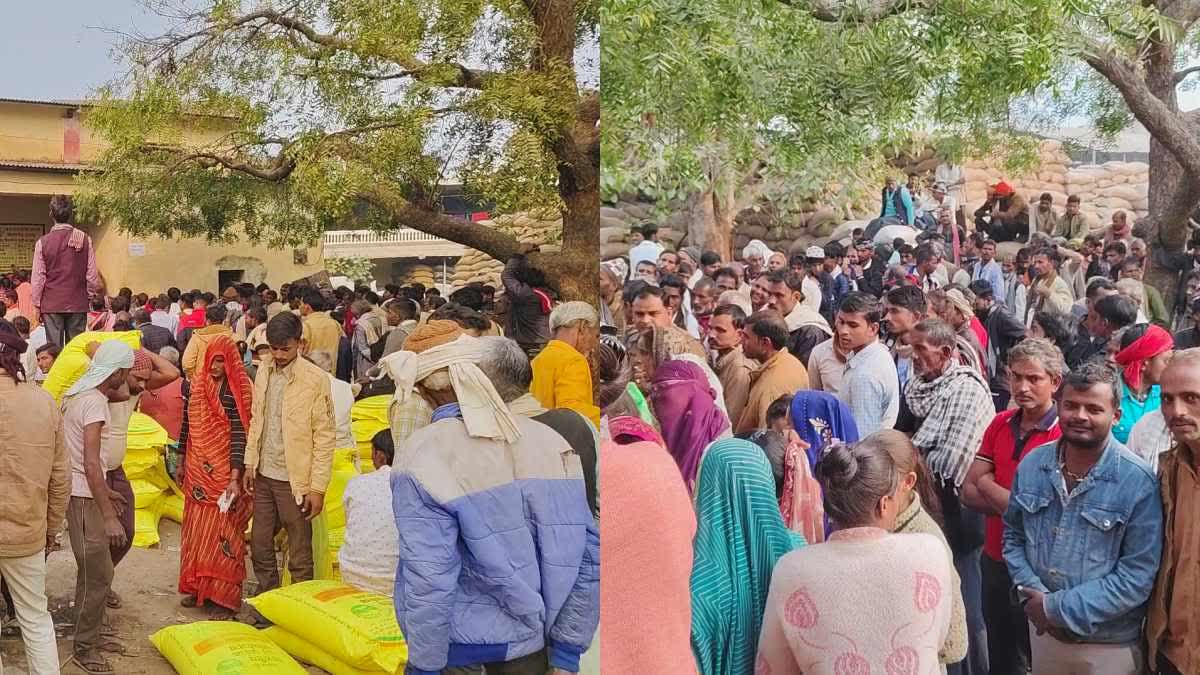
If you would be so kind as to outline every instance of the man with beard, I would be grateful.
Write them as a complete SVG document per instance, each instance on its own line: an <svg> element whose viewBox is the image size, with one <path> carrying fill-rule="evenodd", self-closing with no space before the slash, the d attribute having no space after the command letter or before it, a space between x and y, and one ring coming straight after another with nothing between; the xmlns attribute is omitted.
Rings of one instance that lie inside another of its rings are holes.
<svg viewBox="0 0 1200 675"><path fill-rule="evenodd" d="M1164 522L1164 541L1161 565L1150 603L1146 628L1146 641L1149 647L1148 661L1152 672L1161 675L1178 675L1200 671L1200 627L1195 620L1197 598L1195 594L1200 578L1200 518L1200 502L1196 501L1200 493L1200 358L1200 350L1190 349L1175 354L1163 375L1161 383L1162 412L1174 444L1172 450L1160 458L1160 480Z"/></svg>
<svg viewBox="0 0 1200 675"><path fill-rule="evenodd" d="M1162 553L1163 515L1156 477L1145 464L1112 437L1112 427L1120 415L1120 390L1115 371L1106 363L1091 361L1067 375L1059 409L1062 438L1034 449L1018 466L1004 518L1003 550L1008 569L1035 634L1030 636L1033 673L1097 672L1130 675L1144 671L1140 633Z"/></svg>
<svg viewBox="0 0 1200 675"><path fill-rule="evenodd" d="M1070 313L1073 297L1069 286L1058 274L1057 268L1061 261L1061 257L1055 248L1046 247L1036 250L1031 257L1033 283L1029 286L1026 315L1031 318L1036 312L1044 310L1062 313Z"/></svg>
<svg viewBox="0 0 1200 675"><path fill-rule="evenodd" d="M1025 327L1016 319L1008 308L995 301L993 288L987 280L980 279L971 283L970 289L975 295L974 307L976 315L983 324L988 335L988 344L986 356L989 375L989 382L996 410L1001 411L1007 408L1009 399L1009 385L1006 366L1009 351L1025 337Z"/></svg>
<svg viewBox="0 0 1200 675"><path fill-rule="evenodd" d="M960 501L960 491L983 438L984 432L994 416L991 397L980 371L959 363L956 332L942 320L928 319L914 325L906 339L912 349L914 373L904 390L905 401L919 425L911 441L925 459L941 502L946 537L953 553L955 567L962 581L962 593L966 611L969 641L966 672L987 673L986 629L981 607L980 555L982 551L984 523L981 515L963 507Z"/></svg>
<svg viewBox="0 0 1200 675"><path fill-rule="evenodd" d="M703 340L707 335L712 314L717 304L717 288L715 282L707 276L703 276L697 280L690 293L692 313L699 335L695 336Z"/></svg>
<svg viewBox="0 0 1200 675"><path fill-rule="evenodd" d="M1026 675L1030 660L1027 621L1021 606L1012 595L1012 583L1004 562L1002 549L1003 515L1009 504L1013 477L1022 458L1038 446L1054 441L1061 435L1057 408L1053 396L1062 382L1065 366L1061 352L1047 339L1029 339L1015 346L1008 354L1007 376L1010 380L1015 407L998 413L984 433L982 444L965 480L961 497L963 504L986 515L984 547L980 565L982 581L982 608L988 636L989 672L998 675Z"/></svg>

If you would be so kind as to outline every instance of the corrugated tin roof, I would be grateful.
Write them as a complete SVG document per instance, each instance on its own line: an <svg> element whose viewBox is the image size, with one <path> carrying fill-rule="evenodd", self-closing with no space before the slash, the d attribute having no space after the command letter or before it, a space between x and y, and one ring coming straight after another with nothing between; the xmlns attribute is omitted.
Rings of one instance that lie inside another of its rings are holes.
<svg viewBox="0 0 1200 675"><path fill-rule="evenodd" d="M58 100L29 99L9 97L0 97L0 103L10 103L32 105L41 105L66 108L92 107L96 105L95 101L66 99ZM211 117L225 119L237 119L236 115L224 113L184 113L186 114L198 117Z"/></svg>
<svg viewBox="0 0 1200 675"><path fill-rule="evenodd" d="M8 97L0 97L0 103L9 103L30 104L63 107L77 107L91 105L89 102L81 100L58 100L36 99L31 99Z"/></svg>
<svg viewBox="0 0 1200 675"><path fill-rule="evenodd" d="M90 165L73 163L35 162L0 159L0 168L19 169L46 171L76 172L90 169Z"/></svg>

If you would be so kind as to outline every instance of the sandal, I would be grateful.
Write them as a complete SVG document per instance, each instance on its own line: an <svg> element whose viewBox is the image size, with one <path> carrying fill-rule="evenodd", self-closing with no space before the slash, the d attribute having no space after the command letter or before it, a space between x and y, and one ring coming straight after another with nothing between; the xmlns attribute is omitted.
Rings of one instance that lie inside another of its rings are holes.
<svg viewBox="0 0 1200 675"><path fill-rule="evenodd" d="M195 608L198 604L198 599L196 595L186 595L181 599L180 604L181 606L187 608Z"/></svg>
<svg viewBox="0 0 1200 675"><path fill-rule="evenodd" d="M97 649L104 652L121 655L126 655L126 646L121 642L115 639L102 639L97 645Z"/></svg>
<svg viewBox="0 0 1200 675"><path fill-rule="evenodd" d="M109 663L98 650L94 649L86 651L74 651L71 661L84 672L90 675L114 675L115 671Z"/></svg>
<svg viewBox="0 0 1200 675"><path fill-rule="evenodd" d="M106 598L106 604L109 609L120 609L122 606L121 598L115 592L110 590Z"/></svg>
<svg viewBox="0 0 1200 675"><path fill-rule="evenodd" d="M227 608L219 606L213 606L208 610L209 620L216 621L230 621L236 619L236 612Z"/></svg>

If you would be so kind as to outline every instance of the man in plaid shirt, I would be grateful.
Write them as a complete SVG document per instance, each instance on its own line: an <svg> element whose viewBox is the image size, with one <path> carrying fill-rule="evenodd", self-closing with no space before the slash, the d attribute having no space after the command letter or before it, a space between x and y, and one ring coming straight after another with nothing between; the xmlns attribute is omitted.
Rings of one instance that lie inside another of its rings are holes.
<svg viewBox="0 0 1200 675"><path fill-rule="evenodd" d="M941 499L946 535L954 554L956 568L961 579L968 624L970 672L987 672L986 631L982 613L980 563L984 530L984 516L962 506L959 500L961 486L980 446L983 435L995 413L989 389L978 370L960 364L956 353L957 345L955 331L943 321L928 318L911 329L909 340L916 377L911 378L904 389L905 399L914 416L921 421L912 441L928 464Z"/></svg>

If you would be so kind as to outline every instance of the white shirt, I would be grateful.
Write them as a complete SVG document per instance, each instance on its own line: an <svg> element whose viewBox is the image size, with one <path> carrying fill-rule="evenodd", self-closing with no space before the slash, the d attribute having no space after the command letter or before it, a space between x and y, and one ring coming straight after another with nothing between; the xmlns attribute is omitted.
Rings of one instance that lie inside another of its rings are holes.
<svg viewBox="0 0 1200 675"><path fill-rule="evenodd" d="M151 324L165 328L171 331L172 335L178 334L179 320L177 314L173 314L162 310L156 310L150 314Z"/></svg>
<svg viewBox="0 0 1200 675"><path fill-rule="evenodd" d="M900 394L898 377L895 364L887 347L877 340L849 356L846 364L839 398L849 406L862 438L879 430L893 428L898 416Z"/></svg>
<svg viewBox="0 0 1200 675"><path fill-rule="evenodd" d="M356 448L356 443L353 436L351 426L351 410L354 403L354 393L350 384L329 375L336 425L336 447L340 449Z"/></svg>
<svg viewBox="0 0 1200 675"><path fill-rule="evenodd" d="M819 312L821 307L822 295L820 283L811 276L805 275L802 284L802 293L804 297L802 303L815 311Z"/></svg>
<svg viewBox="0 0 1200 675"><path fill-rule="evenodd" d="M399 554L398 533L392 511L392 494L390 484L391 466L383 466L370 473L352 478L346 486L343 497L346 523L344 541L338 555L341 575L344 582L361 590L383 594L392 597Z"/></svg>
<svg viewBox="0 0 1200 675"><path fill-rule="evenodd" d="M821 390L837 396L840 392L843 381L845 365L836 355L833 344L833 340L829 339L818 344L812 349L807 367L811 389Z"/></svg>
<svg viewBox="0 0 1200 675"><path fill-rule="evenodd" d="M961 166L948 163L944 163L937 166L935 170L935 182L940 182L945 184L947 188L947 195L955 200L956 203L961 203L965 200L964 185L960 184L965 178L964 170Z"/></svg>
<svg viewBox="0 0 1200 675"><path fill-rule="evenodd" d="M27 381L40 383L46 379L46 373L41 372L37 364L37 357L36 350L48 342L44 325L40 325L32 331L27 342L28 347L26 351L22 356L22 365L25 371Z"/></svg>
<svg viewBox="0 0 1200 675"><path fill-rule="evenodd" d="M1157 473L1159 458L1161 454L1171 449L1172 438L1161 410L1153 410L1143 415L1133 426L1127 440L1127 446L1129 450L1148 463L1153 471Z"/></svg>

